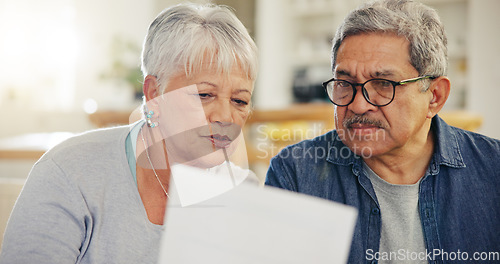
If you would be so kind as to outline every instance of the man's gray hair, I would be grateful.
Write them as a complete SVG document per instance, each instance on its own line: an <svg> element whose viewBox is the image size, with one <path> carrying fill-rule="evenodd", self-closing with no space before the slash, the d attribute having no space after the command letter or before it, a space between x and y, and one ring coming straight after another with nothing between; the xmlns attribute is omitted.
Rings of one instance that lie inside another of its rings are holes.
<svg viewBox="0 0 500 264"><path fill-rule="evenodd" d="M335 70L337 54L339 48L343 40L349 36L365 33L394 33L407 39L410 43L410 62L420 75L445 76L447 72L447 40L443 26L436 11L433 9L418 2L407 0L382 0L367 3L349 13L337 30L333 39L332 56L332 70Z"/></svg>
<svg viewBox="0 0 500 264"><path fill-rule="evenodd" d="M248 76L250 80L255 80L257 75L257 47L244 26L228 7L209 4L200 5L194 4L181 4L166 9L157 16L150 26L143 45L142 60L142 71L144 76L150 75L157 76L163 93L169 78L184 71L187 76L197 72L203 67L213 67L219 73L229 74L234 66L239 66Z"/></svg>

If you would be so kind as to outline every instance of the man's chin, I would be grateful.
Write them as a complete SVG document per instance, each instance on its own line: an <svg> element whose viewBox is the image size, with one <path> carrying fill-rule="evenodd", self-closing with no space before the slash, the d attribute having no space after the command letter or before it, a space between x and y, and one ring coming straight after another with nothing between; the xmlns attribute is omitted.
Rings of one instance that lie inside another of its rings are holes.
<svg viewBox="0 0 500 264"><path fill-rule="evenodd" d="M344 142L344 144L355 154L365 159L369 158L383 154L383 150L382 150L377 146L379 146L384 143L380 142L366 141L354 141Z"/></svg>

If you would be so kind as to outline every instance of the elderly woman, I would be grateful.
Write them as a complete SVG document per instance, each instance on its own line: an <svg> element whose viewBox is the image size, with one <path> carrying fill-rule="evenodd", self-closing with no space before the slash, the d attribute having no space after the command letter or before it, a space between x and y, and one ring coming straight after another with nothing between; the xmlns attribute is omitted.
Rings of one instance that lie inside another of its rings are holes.
<svg viewBox="0 0 500 264"><path fill-rule="evenodd" d="M236 173L244 171L228 161L228 157L237 152L236 142L249 113L251 96L257 71L256 46L243 25L228 8L211 5L197 5L188 4L175 6L164 11L152 22L143 46L142 67L144 75L144 119L127 126L89 132L67 140L46 153L35 165L11 215L6 231L0 263L156 263L167 200L183 199L179 194L172 195L170 185L172 172L181 164L180 174L189 166L204 171L209 167L216 171L232 166Z"/></svg>

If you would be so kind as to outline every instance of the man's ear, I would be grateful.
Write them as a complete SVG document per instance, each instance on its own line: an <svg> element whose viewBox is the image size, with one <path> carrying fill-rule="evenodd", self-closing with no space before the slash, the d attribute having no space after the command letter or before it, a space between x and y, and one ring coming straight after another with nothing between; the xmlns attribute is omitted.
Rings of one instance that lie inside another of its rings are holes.
<svg viewBox="0 0 500 264"><path fill-rule="evenodd" d="M146 98L146 101L148 101L155 98L161 94L160 89L160 85L157 78L155 76L151 75L147 75L144 80L143 88L143 92Z"/></svg>
<svg viewBox="0 0 500 264"><path fill-rule="evenodd" d="M448 78L444 76L433 79L428 90L431 94L431 98L429 104L429 108L427 116L430 119L434 117L443 107L448 98L450 91L450 82Z"/></svg>

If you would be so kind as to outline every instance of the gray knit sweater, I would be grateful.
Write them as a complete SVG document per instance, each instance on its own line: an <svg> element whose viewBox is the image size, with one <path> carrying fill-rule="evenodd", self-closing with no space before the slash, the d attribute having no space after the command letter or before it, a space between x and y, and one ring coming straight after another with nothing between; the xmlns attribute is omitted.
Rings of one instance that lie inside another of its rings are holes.
<svg viewBox="0 0 500 264"><path fill-rule="evenodd" d="M125 150L125 140L130 130L129 126L93 131L72 138L55 147L43 156L34 166L15 206L7 227L0 260L1 264L28 263L108 263L133 264L156 263L162 226L153 224L149 221L127 161Z"/></svg>

